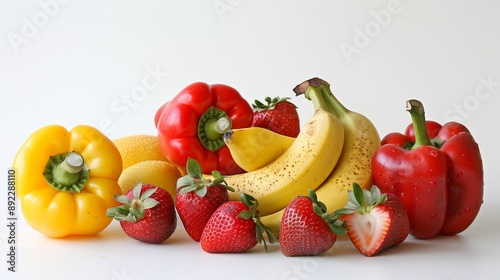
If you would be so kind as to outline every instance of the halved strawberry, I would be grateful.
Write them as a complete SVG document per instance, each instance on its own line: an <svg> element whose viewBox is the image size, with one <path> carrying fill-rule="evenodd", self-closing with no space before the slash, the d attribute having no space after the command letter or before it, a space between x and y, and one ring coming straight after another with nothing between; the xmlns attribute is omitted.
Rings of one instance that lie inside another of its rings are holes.
<svg viewBox="0 0 500 280"><path fill-rule="evenodd" d="M395 195L389 194L381 194L377 186L372 186L370 190L362 190L358 184L354 183L353 190L348 190L349 201L346 207L334 212L338 214L341 214L346 226L348 236L357 249L363 254L367 256L373 256L383 250L402 243L408 236L410 227L408 215L403 205Z"/></svg>
<svg viewBox="0 0 500 280"><path fill-rule="evenodd" d="M187 160L186 169L188 174L178 179L175 206L184 227L189 236L195 241L199 242L203 231L207 222L215 210L221 205L229 200L228 190L235 191L224 182L224 177L217 171L212 172L214 180L204 179L201 167L196 160L190 158Z"/></svg>
<svg viewBox="0 0 500 280"><path fill-rule="evenodd" d="M277 97L273 98L267 97L265 99L267 105L257 100L252 105L254 112L252 127L260 127L268 129L277 133L291 137L297 137L300 131L300 123L297 108L294 104L287 100L291 98L281 98Z"/></svg>

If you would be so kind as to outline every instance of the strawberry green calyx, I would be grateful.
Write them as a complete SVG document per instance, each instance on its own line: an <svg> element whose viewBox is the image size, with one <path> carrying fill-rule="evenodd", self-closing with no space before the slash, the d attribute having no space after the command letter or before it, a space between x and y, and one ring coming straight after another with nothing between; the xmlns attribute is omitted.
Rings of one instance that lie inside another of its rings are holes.
<svg viewBox="0 0 500 280"><path fill-rule="evenodd" d="M348 190L348 195L349 199L346 207L338 210L334 212L341 215L346 214L351 214L355 212L359 212L360 214L369 213L375 207L383 203L387 200L387 196L381 193L378 187L374 184L368 191L367 189L363 190L357 183L353 183L353 190Z"/></svg>
<svg viewBox="0 0 500 280"><path fill-rule="evenodd" d="M186 170L188 174L178 179L177 184L177 189L179 189L179 194L187 193L193 191L201 197L205 196L207 192L207 188L218 185L230 191L235 191L232 187L228 186L222 175L219 171L212 171L213 180L207 179L204 178L201 166L196 160L192 158L188 158L186 165Z"/></svg>
<svg viewBox="0 0 500 280"><path fill-rule="evenodd" d="M310 189L308 191L308 197L311 201L313 205L313 211L323 219L327 223L329 227L334 233L338 235L345 234L347 231L343 223L339 219L343 216L335 212L331 213L327 213L327 208L325 204L317 199L317 196L314 190Z"/></svg>
<svg viewBox="0 0 500 280"><path fill-rule="evenodd" d="M267 252L267 245L265 240L263 236L264 232L266 233L269 243L273 243L276 242L276 238L272 232L271 229L266 226L261 222L258 209L258 201L252 196L243 192L240 197L241 201L247 206L249 207L249 210L245 210L240 213L237 217L244 219L252 219L255 224L255 228L258 244L263 244L266 252Z"/></svg>
<svg viewBox="0 0 500 280"><path fill-rule="evenodd" d="M142 219L145 215L145 210L150 209L154 207L160 203L150 196L156 192L157 188L148 189L141 194L142 187L142 183L139 183L132 189L133 199L131 199L125 195L121 195L115 196L115 200L123 204L122 205L110 208L105 212L107 216L116 220L121 221L136 222Z"/></svg>
<svg viewBox="0 0 500 280"><path fill-rule="evenodd" d="M255 100L253 105L252 103L252 108L254 112L260 112L262 111L274 109L274 108L278 103L283 102L288 102L294 106L296 108L297 108L294 104L287 100L291 99L288 97L284 97L282 98L278 97L270 98L272 97L267 97L264 99L267 104L265 104L259 100Z"/></svg>

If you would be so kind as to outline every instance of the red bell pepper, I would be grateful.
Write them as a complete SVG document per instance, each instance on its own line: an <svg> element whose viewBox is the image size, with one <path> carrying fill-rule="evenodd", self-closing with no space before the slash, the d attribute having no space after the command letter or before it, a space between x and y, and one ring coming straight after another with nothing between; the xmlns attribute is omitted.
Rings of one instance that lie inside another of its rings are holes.
<svg viewBox="0 0 500 280"><path fill-rule="evenodd" d="M382 145L372 158L372 172L374 184L378 186L382 192L395 193L403 203L409 215L412 235L418 238L430 238L438 234L451 235L457 234L468 228L479 212L483 199L483 188L484 182L482 160L478 145L467 128L462 124L455 122L450 122L443 125L433 121L426 121L423 106L418 100L408 100L407 105L407 110L411 114L412 122L407 128L404 134L393 132L382 139Z"/></svg>
<svg viewBox="0 0 500 280"><path fill-rule="evenodd" d="M202 82L198 82L187 86L171 100L159 108L155 116L155 124L157 128L160 147L165 157L179 168L185 170L187 159L191 157L200 163L203 173L208 174L216 169L224 175L236 174L245 172L234 161L223 139L223 133L232 128L250 127L253 119L253 111L250 104L234 88L221 84L210 85Z"/></svg>

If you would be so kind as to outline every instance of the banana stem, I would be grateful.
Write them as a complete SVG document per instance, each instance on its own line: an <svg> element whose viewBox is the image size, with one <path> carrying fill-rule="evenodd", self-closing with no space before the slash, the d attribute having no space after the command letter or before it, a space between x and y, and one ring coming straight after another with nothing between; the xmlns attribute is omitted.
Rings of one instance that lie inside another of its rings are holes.
<svg viewBox="0 0 500 280"><path fill-rule="evenodd" d="M339 118L344 117L349 111L333 94L330 88L330 84L322 79L315 77L304 82L296 86L293 90L296 94L296 95L305 94L306 98L312 101L316 110L320 107L332 113Z"/></svg>
<svg viewBox="0 0 500 280"><path fill-rule="evenodd" d="M321 89L313 87L308 87L306 91L305 92L305 97L310 100L311 100L314 106L315 111L322 109L329 112L331 111L329 106L327 102L324 97L325 97Z"/></svg>

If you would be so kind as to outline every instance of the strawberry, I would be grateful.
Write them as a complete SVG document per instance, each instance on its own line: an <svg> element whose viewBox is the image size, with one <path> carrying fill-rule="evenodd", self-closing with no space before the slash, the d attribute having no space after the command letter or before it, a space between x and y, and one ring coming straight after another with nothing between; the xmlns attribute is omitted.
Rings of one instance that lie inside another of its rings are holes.
<svg viewBox="0 0 500 280"><path fill-rule="evenodd" d="M336 221L341 215L332 215L327 213L326 206L321 202L317 200L317 196L313 190L309 190L309 196L299 196L292 201L285 209L281 220L279 237L280 239L280 248L284 256L298 256L317 255L327 251L334 245L338 234L344 234L346 231L341 221Z"/></svg>
<svg viewBox="0 0 500 280"><path fill-rule="evenodd" d="M188 174L180 178L177 182L177 188L175 206L184 227L189 236L195 241L199 242L204 228L209 219L215 210L221 205L229 200L228 190L233 191L235 190L228 186L224 180L223 176L217 171L212 172L214 180L203 179L202 170L200 164L192 158L188 158L186 168Z"/></svg>
<svg viewBox="0 0 500 280"><path fill-rule="evenodd" d="M276 240L270 229L264 226L260 221L257 208L258 204L257 200L248 194L242 193L241 197L241 201L229 201L220 206L212 215L206 225L201 237L200 243L203 250L210 253L234 253L243 252L252 248L259 243L264 242L265 249L267 252L267 246L262 234L265 231L271 244Z"/></svg>
<svg viewBox="0 0 500 280"><path fill-rule="evenodd" d="M177 220L173 198L166 190L156 187L152 185L140 183L123 195L115 196L115 199L123 205L110 208L106 211L106 215L119 221L122 228L127 235L134 239L148 243L160 243L168 239L174 232L176 228Z"/></svg>
<svg viewBox="0 0 500 280"><path fill-rule="evenodd" d="M257 100L252 105L254 112L252 126L265 128L273 131L277 133L291 137L297 137L300 131L300 123L297 108L294 104L286 100L291 98L281 98L277 97L273 98L267 97L265 99L267 105Z"/></svg>
<svg viewBox="0 0 500 280"><path fill-rule="evenodd" d="M381 194L377 186L372 186L370 190L362 190L358 184L354 183L353 190L348 190L349 202L345 208L337 210L336 213L341 214L346 226L348 236L357 249L363 254L367 256L373 256L381 251L399 244L403 242L408 236L410 227L408 215L403 205L395 195L389 194Z"/></svg>

